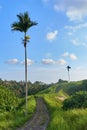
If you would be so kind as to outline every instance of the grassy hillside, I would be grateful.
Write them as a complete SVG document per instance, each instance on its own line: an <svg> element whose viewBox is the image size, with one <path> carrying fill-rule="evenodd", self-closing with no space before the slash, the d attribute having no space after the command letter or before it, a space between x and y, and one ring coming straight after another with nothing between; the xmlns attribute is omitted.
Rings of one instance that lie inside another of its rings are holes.
<svg viewBox="0 0 87 130"><path fill-rule="evenodd" d="M70 109L64 110L63 107L62 109L64 100L65 100L72 97L77 93L86 92L87 90L87 80L82 80L84 81L72 82L68 83L63 81L53 84L47 85L40 82L36 82L32 87L32 83L31 86L32 90L30 93L32 94L32 92L35 86L35 90L33 93L34 94L37 92L36 96L42 96L44 99L47 105L50 118L50 121L47 130L87 130L87 116L86 118L87 112L87 108L83 109L83 108ZM25 100L25 99L17 97L17 94L15 97L15 93L12 92L13 88L11 90L11 87L8 87L8 83L7 86L1 86L0 89L0 102L4 101L4 103L2 104L0 104L0 130L14 130L29 119L30 119L35 110L36 106L36 104L34 96L29 96L29 112L27 117L23 116L25 115L25 105L23 101ZM13 105L11 104L12 107L9 109L5 108L7 103L7 107L11 98L11 103L13 103L14 103ZM17 91L18 93L20 89L21 90L20 86L15 86L19 89ZM15 100L17 104L17 100L18 102L19 103L15 106L15 102L12 101ZM3 111L1 110L2 106L4 107ZM7 99L6 105L5 103L5 99ZM16 89L15 87L15 91L16 93ZM12 99L11 97L12 95ZM20 94L21 96L21 93ZM4 98L5 97L7 98ZM14 108L16 109L13 109Z"/></svg>
<svg viewBox="0 0 87 130"><path fill-rule="evenodd" d="M87 108L83 109L85 108L78 109L80 108L76 109L72 109L64 110L62 109L63 103L63 102L66 98L70 98L72 96L76 93L79 92L83 92L81 91L86 92L87 90L87 80L83 80L83 81L74 82L66 83L68 82L63 82L54 84L50 87L46 89L45 90L40 92L41 96L43 96L48 108L49 113L50 117L50 122L48 126L47 130L87 130L87 124L86 126L87 122Z"/></svg>
<svg viewBox="0 0 87 130"><path fill-rule="evenodd" d="M48 126L47 130L87 130L87 109L74 109L66 111L65 112L62 108L62 100L58 98L58 95L52 95L48 94L50 95L44 95L44 98L46 103L48 107L50 118L50 122Z"/></svg>
<svg viewBox="0 0 87 130"><path fill-rule="evenodd" d="M82 80L84 81L70 82L70 83L62 81L60 82L58 82L52 85L51 83L50 87L46 88L43 90L37 93L40 94L45 94L43 93L47 94L58 93L60 93L58 92L62 90L62 92L67 94L68 95L72 95L77 92L83 91L87 91L87 80Z"/></svg>

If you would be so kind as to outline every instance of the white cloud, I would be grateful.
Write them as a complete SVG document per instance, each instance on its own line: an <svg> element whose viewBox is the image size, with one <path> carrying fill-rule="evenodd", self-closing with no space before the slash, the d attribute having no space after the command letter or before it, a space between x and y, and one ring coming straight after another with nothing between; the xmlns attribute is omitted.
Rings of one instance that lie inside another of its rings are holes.
<svg viewBox="0 0 87 130"><path fill-rule="evenodd" d="M56 30L52 32L48 32L46 36L46 38L48 41L52 41L55 40L58 34L58 31Z"/></svg>
<svg viewBox="0 0 87 130"><path fill-rule="evenodd" d="M60 6L56 4L55 3L54 8L56 11L64 11L64 9L63 5L60 5Z"/></svg>
<svg viewBox="0 0 87 130"><path fill-rule="evenodd" d="M70 53L66 52L62 55L65 57L69 56L69 54Z"/></svg>
<svg viewBox="0 0 87 130"><path fill-rule="evenodd" d="M68 0L63 0L59 1L57 0L54 5L54 9L57 11L64 11L65 12L67 17L68 17L70 21L79 21L83 20L83 17L84 19L86 15L87 17L87 0L72 0L74 1Z"/></svg>
<svg viewBox="0 0 87 130"><path fill-rule="evenodd" d="M72 53L66 52L61 56L66 57L68 57L73 60L77 60L78 59L76 55Z"/></svg>
<svg viewBox="0 0 87 130"><path fill-rule="evenodd" d="M35 62L30 59L27 59L27 64L29 65L31 65Z"/></svg>
<svg viewBox="0 0 87 130"><path fill-rule="evenodd" d="M72 39L71 42L72 44L78 46L82 46L87 47L87 44L84 42L81 43L77 37L76 39Z"/></svg>
<svg viewBox="0 0 87 130"><path fill-rule="evenodd" d="M70 54L70 58L73 60L77 60L77 56L74 54Z"/></svg>
<svg viewBox="0 0 87 130"><path fill-rule="evenodd" d="M42 63L45 64L55 64L55 61L52 59L42 59Z"/></svg>
<svg viewBox="0 0 87 130"><path fill-rule="evenodd" d="M6 63L11 64L18 64L19 62L19 60L15 58L13 59L7 60Z"/></svg>
<svg viewBox="0 0 87 130"><path fill-rule="evenodd" d="M33 64L35 62L33 61L32 60L27 58L27 65L29 66ZM25 61L24 61L22 62L21 63L21 64L25 64Z"/></svg>
<svg viewBox="0 0 87 130"><path fill-rule="evenodd" d="M16 58L8 60L5 62L8 64L25 64L25 61L20 61ZM27 65L31 65L35 62L31 60L32 59L27 59Z"/></svg>
<svg viewBox="0 0 87 130"><path fill-rule="evenodd" d="M86 13L87 10L86 10L82 8L83 9L74 7L72 8L68 10L67 10L66 14L68 18L69 16L70 21L80 21L84 18L82 17L86 17L84 16L87 15L87 11Z"/></svg>
<svg viewBox="0 0 87 130"><path fill-rule="evenodd" d="M63 59L60 59L58 62L59 65L66 65L67 62Z"/></svg>
<svg viewBox="0 0 87 130"><path fill-rule="evenodd" d="M48 65L64 65L68 62L63 59L60 59L57 61L58 60L48 59L42 59L42 63Z"/></svg>
<svg viewBox="0 0 87 130"><path fill-rule="evenodd" d="M65 29L67 29L71 31L76 32L78 30L85 28L87 28L87 22L85 23L80 24L73 26L65 26Z"/></svg>
<svg viewBox="0 0 87 130"><path fill-rule="evenodd" d="M71 40L72 44L77 45L77 46L80 45L78 38Z"/></svg>

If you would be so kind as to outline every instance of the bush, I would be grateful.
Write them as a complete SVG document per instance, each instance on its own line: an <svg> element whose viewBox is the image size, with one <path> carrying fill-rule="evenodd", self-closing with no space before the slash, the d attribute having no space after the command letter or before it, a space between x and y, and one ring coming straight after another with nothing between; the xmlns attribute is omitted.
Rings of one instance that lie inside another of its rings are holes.
<svg viewBox="0 0 87 130"><path fill-rule="evenodd" d="M19 103L19 99L15 96L15 94L8 89L3 87L4 86L0 86L0 111L13 111L14 110L18 107Z"/></svg>
<svg viewBox="0 0 87 130"><path fill-rule="evenodd" d="M63 108L64 110L76 108L86 108L87 106L87 92L81 92L77 93L73 95L69 98L64 100L63 104Z"/></svg>

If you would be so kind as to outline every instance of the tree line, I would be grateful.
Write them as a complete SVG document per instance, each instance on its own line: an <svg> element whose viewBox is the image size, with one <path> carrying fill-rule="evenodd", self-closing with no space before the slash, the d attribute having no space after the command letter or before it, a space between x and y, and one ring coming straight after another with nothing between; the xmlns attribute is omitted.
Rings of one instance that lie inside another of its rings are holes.
<svg viewBox="0 0 87 130"><path fill-rule="evenodd" d="M26 91L25 88L25 81L20 81L18 82L14 80L10 80L10 81L0 79L0 85L4 87L4 88L8 88L10 91L14 92L17 97L24 97L26 92L24 91ZM51 86L49 85L39 81L37 81L33 83L29 81L27 82L28 90L28 95L30 95L38 93L38 92L43 90Z"/></svg>

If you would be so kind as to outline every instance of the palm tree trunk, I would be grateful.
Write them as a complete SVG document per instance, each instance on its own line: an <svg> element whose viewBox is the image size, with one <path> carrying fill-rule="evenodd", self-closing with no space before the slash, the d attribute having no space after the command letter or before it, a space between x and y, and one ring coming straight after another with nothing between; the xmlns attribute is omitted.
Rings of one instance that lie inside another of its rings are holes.
<svg viewBox="0 0 87 130"><path fill-rule="evenodd" d="M25 47L24 45L25 49L25 83L26 87L25 85L26 89L26 108L25 115L27 115L28 111L28 92L27 79L27 51L26 42L26 38L25 41ZM26 37L26 34L25 35Z"/></svg>
<svg viewBox="0 0 87 130"><path fill-rule="evenodd" d="M70 82L70 75L68 70L68 82Z"/></svg>

